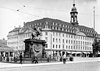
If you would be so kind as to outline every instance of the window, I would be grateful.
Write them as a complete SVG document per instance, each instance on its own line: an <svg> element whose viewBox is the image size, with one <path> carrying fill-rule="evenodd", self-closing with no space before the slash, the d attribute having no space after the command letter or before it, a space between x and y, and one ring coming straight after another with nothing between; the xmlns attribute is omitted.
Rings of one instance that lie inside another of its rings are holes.
<svg viewBox="0 0 100 71"><path fill-rule="evenodd" d="M71 45L73 43L72 39L71 41Z"/></svg>
<svg viewBox="0 0 100 71"><path fill-rule="evenodd" d="M56 36L58 36L58 33L56 33Z"/></svg>
<svg viewBox="0 0 100 71"><path fill-rule="evenodd" d="M61 42L59 38L59 44Z"/></svg>
<svg viewBox="0 0 100 71"><path fill-rule="evenodd" d="M70 45L69 48L70 50Z"/></svg>
<svg viewBox="0 0 100 71"><path fill-rule="evenodd" d="M69 37L70 39L70 34Z"/></svg>
<svg viewBox="0 0 100 71"><path fill-rule="evenodd" d="M68 26L67 26L68 28L70 27Z"/></svg>
<svg viewBox="0 0 100 71"><path fill-rule="evenodd" d="M62 28L62 31L64 31L64 28Z"/></svg>
<svg viewBox="0 0 100 71"><path fill-rule="evenodd" d="M56 24L57 26L57 23Z"/></svg>
<svg viewBox="0 0 100 71"><path fill-rule="evenodd" d="M54 29L54 27L51 28Z"/></svg>
<svg viewBox="0 0 100 71"><path fill-rule="evenodd" d="M64 25L63 26L64 28Z"/></svg>
<svg viewBox="0 0 100 71"><path fill-rule="evenodd" d="M62 31L62 28L59 29Z"/></svg>
<svg viewBox="0 0 100 71"><path fill-rule="evenodd" d="M45 35L48 35L48 32L45 32Z"/></svg>
<svg viewBox="0 0 100 71"><path fill-rule="evenodd" d="M59 35L60 36L61 36L60 32Z"/></svg>
<svg viewBox="0 0 100 71"><path fill-rule="evenodd" d="M58 30L59 30L58 26L57 29Z"/></svg>
<svg viewBox="0 0 100 71"><path fill-rule="evenodd" d="M59 47L60 49L60 44Z"/></svg>
<svg viewBox="0 0 100 71"><path fill-rule="evenodd" d="M69 40L66 40L66 44L68 41Z"/></svg>
<svg viewBox="0 0 100 71"><path fill-rule="evenodd" d="M57 43L57 39L56 37L56 41Z"/></svg>
<svg viewBox="0 0 100 71"><path fill-rule="evenodd" d="M46 44L46 48L48 48L48 44Z"/></svg>
<svg viewBox="0 0 100 71"><path fill-rule="evenodd" d="M63 45L63 50L64 48L64 43Z"/></svg>
<svg viewBox="0 0 100 71"><path fill-rule="evenodd" d="M72 49L73 49L72 45L71 48Z"/></svg>
<svg viewBox="0 0 100 71"><path fill-rule="evenodd" d="M57 29L60 30L60 28Z"/></svg>
<svg viewBox="0 0 100 71"><path fill-rule="evenodd" d="M64 33L63 36L64 38Z"/></svg>
<svg viewBox="0 0 100 71"><path fill-rule="evenodd" d="M54 26L54 21L53 24Z"/></svg>
<svg viewBox="0 0 100 71"><path fill-rule="evenodd" d="M66 28L66 33L68 31Z"/></svg>
<svg viewBox="0 0 100 71"><path fill-rule="evenodd" d="M53 43L53 47L54 49L54 45Z"/></svg>
<svg viewBox="0 0 100 71"><path fill-rule="evenodd" d="M56 47L57 49L57 44Z"/></svg>
<svg viewBox="0 0 100 71"><path fill-rule="evenodd" d="M64 44L64 40L63 38L63 42Z"/></svg>
<svg viewBox="0 0 100 71"><path fill-rule="evenodd" d="M61 24L58 25L61 27Z"/></svg>
<svg viewBox="0 0 100 71"><path fill-rule="evenodd" d="M70 44L70 39L69 42Z"/></svg>
<svg viewBox="0 0 100 71"><path fill-rule="evenodd" d="M55 26L54 29L55 31Z"/></svg>
<svg viewBox="0 0 100 71"><path fill-rule="evenodd" d="M66 36L67 37L68 37L67 33Z"/></svg>
<svg viewBox="0 0 100 71"><path fill-rule="evenodd" d="M54 39L53 37L53 41L54 43Z"/></svg>
<svg viewBox="0 0 100 71"><path fill-rule="evenodd" d="M67 24L66 27L67 29Z"/></svg>
<svg viewBox="0 0 100 71"><path fill-rule="evenodd" d="M55 34L55 32L53 32L53 37Z"/></svg>
<svg viewBox="0 0 100 71"><path fill-rule="evenodd" d="M52 30L52 25L51 28Z"/></svg>
<svg viewBox="0 0 100 71"><path fill-rule="evenodd" d="M67 50L67 46L66 44L66 48Z"/></svg>
<svg viewBox="0 0 100 71"><path fill-rule="evenodd" d="M57 30L57 27L55 27L55 30Z"/></svg>

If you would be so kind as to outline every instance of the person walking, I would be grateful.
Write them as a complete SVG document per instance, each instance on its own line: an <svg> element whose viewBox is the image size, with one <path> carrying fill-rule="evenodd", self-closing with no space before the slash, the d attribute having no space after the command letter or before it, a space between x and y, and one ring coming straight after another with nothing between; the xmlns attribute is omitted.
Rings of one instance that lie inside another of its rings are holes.
<svg viewBox="0 0 100 71"><path fill-rule="evenodd" d="M0 52L0 63L2 60L2 56Z"/></svg>
<svg viewBox="0 0 100 71"><path fill-rule="evenodd" d="M67 63L66 62L66 55L64 53L63 58L63 64Z"/></svg>
<svg viewBox="0 0 100 71"><path fill-rule="evenodd" d="M22 53L21 52L19 57L20 59L20 64L22 64Z"/></svg>
<svg viewBox="0 0 100 71"><path fill-rule="evenodd" d="M35 64L38 63L38 57L35 56Z"/></svg>

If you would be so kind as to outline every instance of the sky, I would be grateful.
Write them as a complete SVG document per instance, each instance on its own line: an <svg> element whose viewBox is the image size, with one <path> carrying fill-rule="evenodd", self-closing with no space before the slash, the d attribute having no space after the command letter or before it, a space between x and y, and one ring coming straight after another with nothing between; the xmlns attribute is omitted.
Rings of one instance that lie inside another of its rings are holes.
<svg viewBox="0 0 100 71"><path fill-rule="evenodd" d="M4 38L7 39L8 32L12 30L16 27L23 26L23 23L26 22L32 21L37 19L46 18L46 17L56 19L62 20L68 22L70 22L70 12L72 7L73 1L74 0L0 0L0 39ZM83 25L88 27L93 28L93 24L94 22L93 17L94 19L93 13L93 9L94 11L93 7L95 6L95 29L99 35L100 33L100 23L99 25L100 21L100 0L75 0L76 7L78 12L78 19L79 25Z"/></svg>

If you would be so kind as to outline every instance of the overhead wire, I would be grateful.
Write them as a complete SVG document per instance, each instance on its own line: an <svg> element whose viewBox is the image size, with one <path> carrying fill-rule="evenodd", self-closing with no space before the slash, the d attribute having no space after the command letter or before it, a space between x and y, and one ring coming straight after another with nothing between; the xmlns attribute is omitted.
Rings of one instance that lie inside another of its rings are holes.
<svg viewBox="0 0 100 71"><path fill-rule="evenodd" d="M25 11L25 8L29 8L27 9L32 8L33 9L33 7L28 7L30 6L24 4L23 2L23 4L19 2L17 1L19 0L14 0L21 6L23 7L20 8L15 10L15 9L10 8L6 7L1 7L7 9L18 12L29 15L29 16L40 17L39 15L35 15ZM51 14L53 10L54 11L61 13L69 13L64 11L65 10L60 10L48 9L40 8L36 8L34 7L36 9L47 11L49 11L50 12L51 10ZM92 15L89 13L80 13L80 15ZM96 14L96 16L100 16L99 14ZM45 11L45 13L46 13L46 12Z"/></svg>

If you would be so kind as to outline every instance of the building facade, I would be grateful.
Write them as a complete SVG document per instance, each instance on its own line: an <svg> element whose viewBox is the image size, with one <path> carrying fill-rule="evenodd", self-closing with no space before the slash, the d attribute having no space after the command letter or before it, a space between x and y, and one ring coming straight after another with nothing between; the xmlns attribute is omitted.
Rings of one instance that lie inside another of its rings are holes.
<svg viewBox="0 0 100 71"><path fill-rule="evenodd" d="M24 50L25 48L24 40L28 38L31 38L31 33L35 31L33 29L34 27L41 28L42 28L42 36L40 38L44 40L46 40L47 44L46 50L49 54L60 53L64 52L69 53L89 53L93 51L92 45L94 40L94 35L97 36L96 34L97 34L95 30L92 28L87 27L85 26L79 25L77 18L77 14L78 14L77 10L75 6L75 4L73 4L73 8L72 8L70 13L71 15L71 20L69 24L69 22L65 22L57 19L45 18L29 22L24 23L24 26L20 28L16 28L9 32L8 37L7 46L8 44L8 46L13 48L13 47L17 50Z"/></svg>

